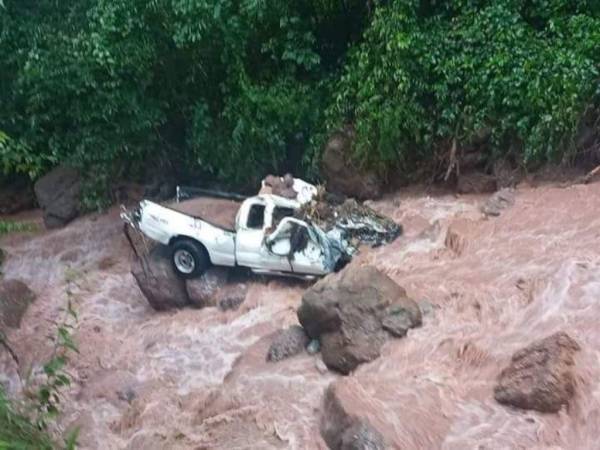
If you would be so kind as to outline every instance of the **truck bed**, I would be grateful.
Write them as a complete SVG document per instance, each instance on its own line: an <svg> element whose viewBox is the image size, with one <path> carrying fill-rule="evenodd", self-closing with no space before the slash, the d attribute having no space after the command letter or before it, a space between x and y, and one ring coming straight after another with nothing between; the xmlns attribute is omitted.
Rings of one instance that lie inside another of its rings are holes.
<svg viewBox="0 0 600 450"><path fill-rule="evenodd" d="M235 218L240 206L239 202L231 200L213 198L202 197L178 202L174 202L164 205L170 208L190 216L196 217L215 226L233 231L235 228Z"/></svg>

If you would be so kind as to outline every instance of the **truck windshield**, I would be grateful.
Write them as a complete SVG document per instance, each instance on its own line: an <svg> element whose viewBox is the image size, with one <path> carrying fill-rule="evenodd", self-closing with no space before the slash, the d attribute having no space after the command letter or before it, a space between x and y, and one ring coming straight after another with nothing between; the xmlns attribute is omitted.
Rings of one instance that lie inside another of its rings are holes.
<svg viewBox="0 0 600 450"><path fill-rule="evenodd" d="M279 222L286 217L292 217L294 214L294 209L290 208L280 207L275 207L273 211L273 226L276 227Z"/></svg>
<svg viewBox="0 0 600 450"><path fill-rule="evenodd" d="M253 229L262 229L264 225L265 206L263 205L256 204L251 206L248 214L247 223L247 227Z"/></svg>

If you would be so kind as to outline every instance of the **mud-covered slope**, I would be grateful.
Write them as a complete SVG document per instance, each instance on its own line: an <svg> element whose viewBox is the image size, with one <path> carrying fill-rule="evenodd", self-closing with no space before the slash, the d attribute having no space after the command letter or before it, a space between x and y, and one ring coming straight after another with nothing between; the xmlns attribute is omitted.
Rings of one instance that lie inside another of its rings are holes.
<svg viewBox="0 0 600 450"><path fill-rule="evenodd" d="M600 419L600 366L598 362L600 308L600 183L563 189L548 187L517 190L514 204L496 218L484 218L479 209L484 197L434 197L402 193L375 203L374 207L403 225L404 235L388 246L363 252L352 264L373 264L403 286L425 311L423 326L383 346L382 357L346 377L324 372L317 356L305 354L273 364L265 361L271 334L294 323L304 286L284 280L251 280L247 300L234 312L210 308L157 314L148 306L129 271L130 257L116 211L96 218L83 218L62 230L27 236L6 236L0 242L8 257L3 266L4 276L23 279L38 296L25 315L20 329L10 331L9 337L19 355L23 377L29 364L41 362L50 349L45 337L50 326L47 320L56 318L65 301L64 269L69 265L83 272L77 291L78 328L75 335L81 354L70 363L74 381L63 410L62 426L81 425L81 447L109 449L217 448L228 449L270 448L323 449L327 447L320 435L322 397L332 382L352 413L365 418L389 440L391 448L595 448ZM496 378L516 350L557 331L565 331L581 345L576 367L577 391L571 405L555 415L516 411L495 402L493 390ZM14 393L18 391L19 379L8 358L3 358L3 369Z"/></svg>

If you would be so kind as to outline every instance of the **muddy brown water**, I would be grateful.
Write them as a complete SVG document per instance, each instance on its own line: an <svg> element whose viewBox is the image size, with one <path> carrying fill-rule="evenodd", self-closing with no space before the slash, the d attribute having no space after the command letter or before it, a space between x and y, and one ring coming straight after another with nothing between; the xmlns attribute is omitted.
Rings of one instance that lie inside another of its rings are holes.
<svg viewBox="0 0 600 450"><path fill-rule="evenodd" d="M352 264L373 264L387 273L427 310L422 328L411 330L406 338L386 343L382 357L345 378L319 370L316 357L305 354L274 364L264 361L272 332L297 322L295 313L304 287L279 279L251 281L247 301L236 311L223 312L214 308L157 313L148 306L129 272L130 257L116 209L104 215L79 219L63 230L2 237L0 245L9 254L2 271L29 284L39 297L27 312L21 327L8 335L22 361L18 371L4 355L0 372L13 395L18 395L29 368L36 369L52 350L45 337L65 303L65 268L70 266L83 273L78 282L76 306L79 316L75 336L81 352L68 366L75 382L65 396L60 427L81 426L80 447L92 449L326 449L319 433L319 413L324 390L332 382L342 383L362 415L388 436L393 436L392 448L421 449L497 449L532 448L595 449L600 425L600 183L585 186L518 188L514 205L497 218L487 219L478 211L484 197L429 196L413 192L400 192L372 205L404 225L405 235L390 245L374 250L364 250ZM557 415L516 411L497 404L492 397L495 378L515 350L558 330L567 331L583 347L577 360L578 388L574 402Z"/></svg>

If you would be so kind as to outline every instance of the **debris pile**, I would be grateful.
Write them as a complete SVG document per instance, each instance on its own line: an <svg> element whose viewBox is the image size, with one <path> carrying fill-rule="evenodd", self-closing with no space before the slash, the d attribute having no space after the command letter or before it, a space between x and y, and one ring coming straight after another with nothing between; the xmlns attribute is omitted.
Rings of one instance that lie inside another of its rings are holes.
<svg viewBox="0 0 600 450"><path fill-rule="evenodd" d="M294 178L289 172L282 177L278 177L273 175L269 175L262 181L259 195L264 194L268 194L277 195L289 199L296 200L302 204L309 202L317 193L317 188L311 184L304 181L298 178Z"/></svg>
<svg viewBox="0 0 600 450"><path fill-rule="evenodd" d="M347 199L327 192L322 186L317 187L287 174L283 177L267 176L263 181L259 194L273 194L297 201L302 205L294 214L295 218L317 227L324 232L328 239L336 241L348 256L352 255L360 245L367 245L375 247L392 242L402 234L402 227L390 219L379 214L369 207L350 198Z"/></svg>
<svg viewBox="0 0 600 450"><path fill-rule="evenodd" d="M311 202L304 205L297 213L298 218L318 226L327 233L337 230L348 240L353 247L363 244L375 247L392 242L402 233L402 227L390 219L379 214L369 207L359 203L353 199L347 199L340 204L332 202L331 197L325 194L314 198Z"/></svg>

